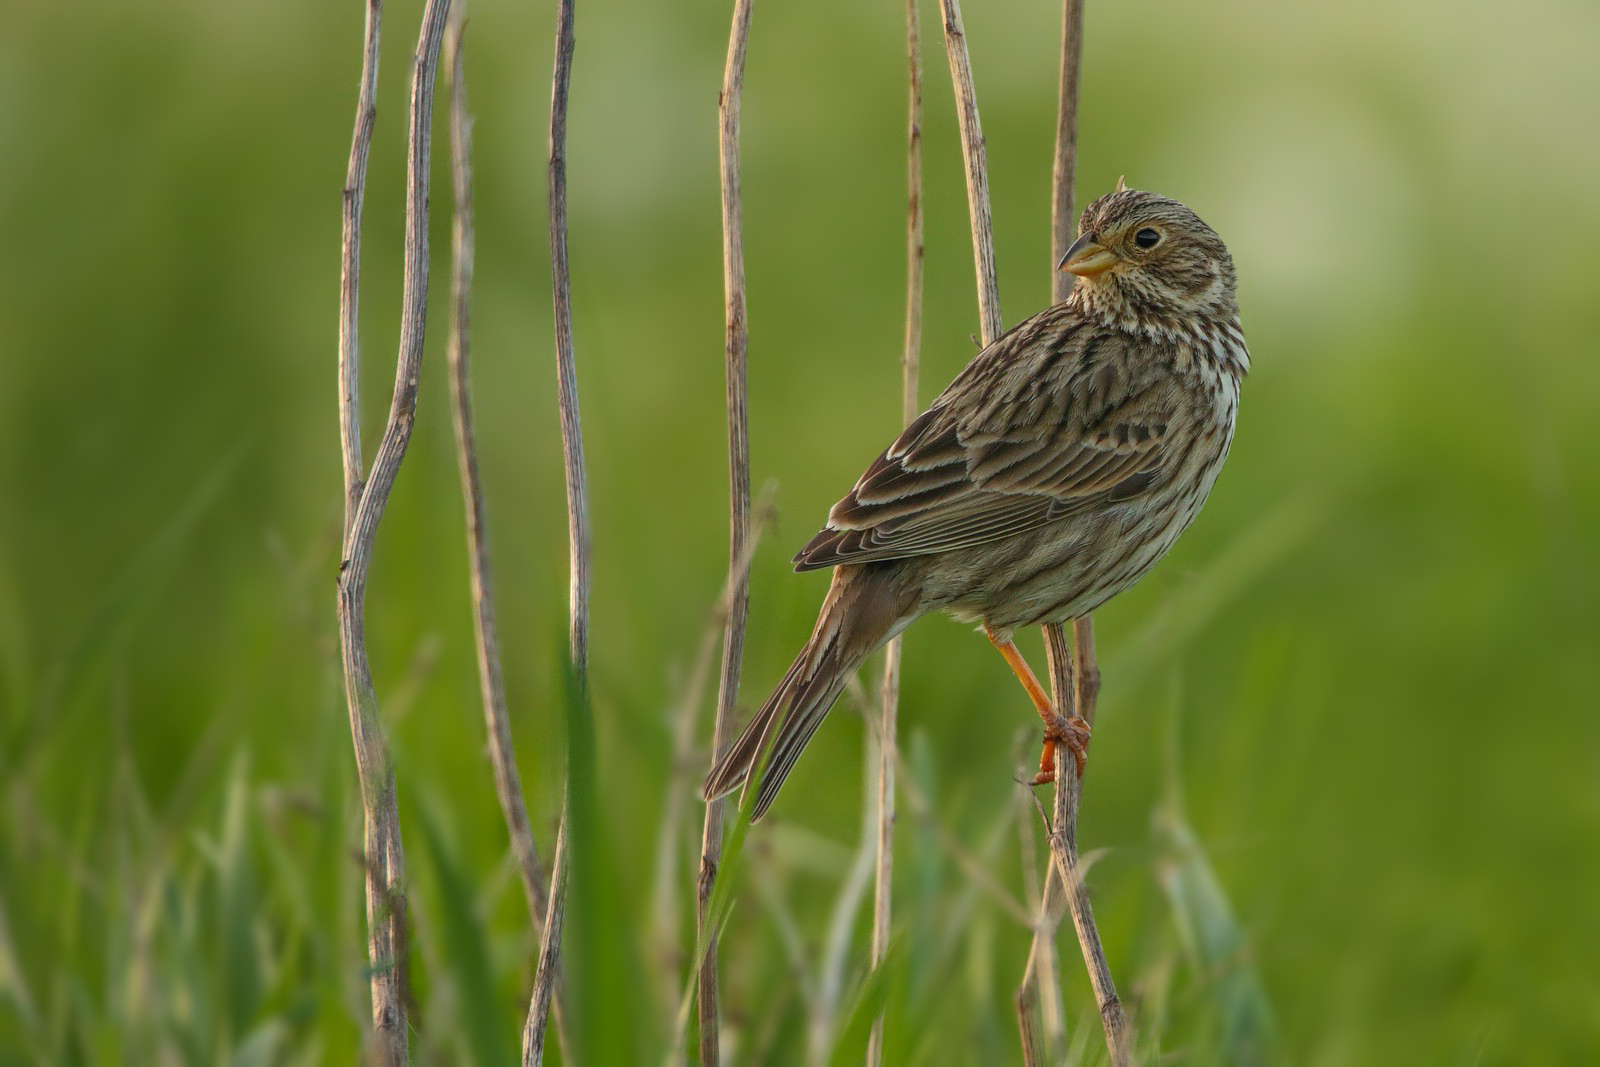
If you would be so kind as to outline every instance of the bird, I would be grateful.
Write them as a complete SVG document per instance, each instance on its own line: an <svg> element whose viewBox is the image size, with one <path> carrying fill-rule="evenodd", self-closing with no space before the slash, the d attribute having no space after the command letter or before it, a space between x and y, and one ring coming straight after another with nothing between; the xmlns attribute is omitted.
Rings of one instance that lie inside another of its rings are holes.
<svg viewBox="0 0 1600 1067"><path fill-rule="evenodd" d="M1023 321L982 349L942 393L872 462L793 561L796 571L833 568L832 580L811 636L770 697L715 762L702 789L708 801L758 782L751 820L762 818L838 696L869 655L923 615L938 610L981 628L1015 673L1047 726L1038 785L1053 778L1054 745L1066 743L1082 771L1088 738L1087 722L1060 716L1013 641L1016 630L1081 618L1138 581L1163 557L1200 511L1230 450L1249 356L1239 318L1235 265L1221 237L1183 202L1120 185L1082 211L1077 237L1056 267L1077 276L1068 298Z"/></svg>

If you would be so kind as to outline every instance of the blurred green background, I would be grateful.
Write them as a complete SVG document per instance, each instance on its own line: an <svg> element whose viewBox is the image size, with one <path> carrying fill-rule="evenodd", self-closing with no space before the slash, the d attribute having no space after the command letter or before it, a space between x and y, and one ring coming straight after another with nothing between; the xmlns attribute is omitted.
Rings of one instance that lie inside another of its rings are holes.
<svg viewBox="0 0 1600 1067"><path fill-rule="evenodd" d="M1600 8L1587 0L1312 6L1236 0L1202 5L1089 3L1079 202L1127 181L1190 202L1231 244L1254 363L1232 459L1203 517L1163 566L1099 615L1105 682L1082 829L1102 931L1147 1048L1174 1062L1232 1062L1263 1041L1268 1063L1592 1063L1600 1044L1600 447L1600 271ZM361 4L18 2L0 15L0 1063L350 1063L366 1018L357 800L332 619L340 501L335 379L340 203L360 62ZM663 828L664 797L698 783L710 725L702 700L694 765L673 769L674 716L727 561L716 115L729 5L631 1L579 5L570 151L573 300L594 529L593 691L601 800L587 856L612 879L587 931L591 982L615 987L588 1062L658 1062L670 1044L687 948L699 805ZM1016 1062L1012 999L1030 936L938 843L943 832L1022 899L1017 772L1037 743L1029 705L981 638L941 618L908 634L901 740L933 820L900 815L895 961L883 986L864 987L866 920L843 909L841 963L824 952L861 831L863 717L843 702L746 848L745 880L723 951L729 1053L743 1063L858 1056L850 1005L887 996L891 1063ZM743 143L754 481L772 485L780 522L756 557L742 708L758 704L806 635L827 578L789 574L787 559L897 427L904 284L904 45L900 4L756 3ZM484 754L443 354L450 195L436 167L434 307L416 436L378 539L368 618L372 657L397 763L410 865L417 1063L500 1062L515 1050L534 952ZM552 6L476 0L467 37L478 181L475 392L509 692L529 802L546 857L561 793L566 556L544 202ZM1006 325L1044 306L1060 6L1007 0L965 12L988 149ZM959 151L935 9L925 3L928 269L923 398L930 399L974 353L977 324ZM363 315L365 425L382 425L397 346L405 101L420 4L390 3L367 209ZM1097 1056L1092 1003L1069 934L1061 942L1073 1056Z"/></svg>

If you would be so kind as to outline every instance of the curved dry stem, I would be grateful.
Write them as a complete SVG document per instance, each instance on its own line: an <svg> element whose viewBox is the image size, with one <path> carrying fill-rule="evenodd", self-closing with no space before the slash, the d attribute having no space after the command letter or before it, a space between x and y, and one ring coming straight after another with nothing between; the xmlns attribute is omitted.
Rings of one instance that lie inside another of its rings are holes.
<svg viewBox="0 0 1600 1067"><path fill-rule="evenodd" d="M904 350L902 360L902 421L907 424L917 415L925 251L922 200L922 73L919 19L916 0L906 0L908 83L908 143L907 294ZM903 639L897 636L887 646L881 695L880 768L878 776L876 857L871 962L873 969L882 966L887 956L892 914L893 847L895 812L895 767L897 760L897 724ZM874 1067L883 1062L883 1017L881 1011L874 1023L867 1052L867 1064Z"/></svg>
<svg viewBox="0 0 1600 1067"><path fill-rule="evenodd" d="M568 247L566 156L567 113L575 39L575 0L560 0L555 48L550 129L549 186L549 217L559 405L563 446L569 534L569 653L572 677L580 692L587 692L588 673L590 547L587 514L584 453L573 342ZM524 1033L523 1064L536 1065L542 1062L551 1004L560 973L561 938L571 847L568 831L570 804L564 802L557 833L557 843L539 950L539 960Z"/></svg>
<svg viewBox="0 0 1600 1067"><path fill-rule="evenodd" d="M940 0L946 46L957 103L959 125L962 141L980 308L982 343L986 346L999 337L1002 331L985 147L960 9L959 0Z"/></svg>
<svg viewBox="0 0 1600 1067"><path fill-rule="evenodd" d="M1050 965L1058 916L1054 893L1063 887L1105 1027L1108 1050L1118 1067L1131 1062L1132 1031L1115 989L1079 866L1076 838L1082 783L1064 745L1056 747L1054 811L1048 834L1053 859L1040 902L1033 947L1017 999L1026 1063L1042 1062L1049 1053L1033 1030L1033 1013L1040 995L1040 969ZM1064 0L1059 107L1053 174L1052 227L1052 268L1072 241L1080 76L1083 34L1083 0ZM1062 624L1044 626L1055 708L1066 718L1075 713L1092 724L1099 683L1091 617L1074 620L1077 669ZM1069 295L1074 280L1052 269L1052 292L1058 303ZM1054 1020L1046 1016L1047 1039L1052 1046L1062 1037Z"/></svg>
<svg viewBox="0 0 1600 1067"><path fill-rule="evenodd" d="M338 616L346 694L363 804L369 960L373 1001L374 1055L378 1062L403 1065L408 1055L408 999L405 867L398 815L395 772L380 722L364 631L366 588L375 536L412 433L425 335L428 285L428 213L434 83L449 0L430 0L424 11L414 63L409 120L404 286L400 343L390 412L370 474L362 485L360 469L357 362L355 338L357 279L353 267L359 260L360 185L346 189L345 272L341 311L340 403L347 510L345 540L338 584ZM379 19L375 3L368 10L366 52L351 169L364 171L365 139L371 135L371 86L375 86Z"/></svg>
<svg viewBox="0 0 1600 1067"><path fill-rule="evenodd" d="M1078 855L1077 824L1083 782L1064 746L1059 746L1056 755L1056 783L1054 807L1050 823L1049 840L1052 856L1052 872L1066 892L1067 911L1071 914L1104 1027L1109 1052L1116 1067L1123 1067L1132 1062L1132 1029L1119 998L1094 918ZM1086 685L1082 670L1073 670L1073 659L1062 625L1045 627L1046 643L1054 700L1063 713L1071 709L1091 723L1094 710L1092 689L1098 681ZM1093 660L1092 629L1087 644L1078 648L1080 663L1085 655ZM1054 934L1047 901L1041 920L1041 930L1047 923ZM1077 625L1086 620L1075 620L1075 635L1085 632Z"/></svg>
<svg viewBox="0 0 1600 1067"><path fill-rule="evenodd" d="M738 566L750 536L750 486L747 405L748 328L742 237L739 158L740 107L752 8L751 0L735 0L719 113L725 298L725 343L730 479L730 598L724 638L721 678L712 742L714 762L731 738L748 610L749 590L747 569ZM724 806L721 798L707 802L698 883L697 922L707 949L699 964L698 1007L701 1064L712 1067L719 1062L720 1017L716 934L705 929L722 848Z"/></svg>
<svg viewBox="0 0 1600 1067"><path fill-rule="evenodd" d="M348 537L360 499L365 473L360 436L359 383L359 314L360 258L366 175L376 117L376 93L379 64L382 12L382 0L368 0L365 19L363 60L351 152L343 192L339 353L340 418L341 444L345 490L344 536Z"/></svg>
<svg viewBox="0 0 1600 1067"><path fill-rule="evenodd" d="M462 48L465 0L456 0L449 26L446 55L452 97L450 116L455 213L453 232L452 323L448 351L454 420L467 527L471 588L475 611L476 649L490 761L497 794L507 825L534 931L541 930L547 905L546 875L533 837L513 744L494 607L486 531L486 510L478 467L470 382L471 300L475 238L472 189L471 124L467 103Z"/></svg>
<svg viewBox="0 0 1600 1067"><path fill-rule="evenodd" d="M568 807L564 804L559 823L546 910L543 917L539 954L534 981L534 989L524 1027L522 1058L523 1067L537 1067L542 1063L547 1037L552 998L560 977L559 951L565 916L565 900L570 862L570 844L568 840Z"/></svg>
<svg viewBox="0 0 1600 1067"><path fill-rule="evenodd" d="M479 676L489 755L496 790L535 934L542 936L550 903L545 874L531 827L513 742L493 600L486 530L486 509L478 467L470 382L470 310L475 242L471 156L471 120L468 112L462 49L466 14L466 0L455 0L447 30L446 59L451 89L450 121L455 212L453 232L452 323L448 351L455 428L466 518ZM563 1026L560 998L553 1004L559 1033Z"/></svg>
<svg viewBox="0 0 1600 1067"><path fill-rule="evenodd" d="M1064 0L1058 118L1052 180L1052 250L1051 265L1053 300L1058 303L1067 299L1076 281L1075 275L1055 269L1075 237L1075 183L1079 106L1079 92L1083 35L1084 0Z"/></svg>

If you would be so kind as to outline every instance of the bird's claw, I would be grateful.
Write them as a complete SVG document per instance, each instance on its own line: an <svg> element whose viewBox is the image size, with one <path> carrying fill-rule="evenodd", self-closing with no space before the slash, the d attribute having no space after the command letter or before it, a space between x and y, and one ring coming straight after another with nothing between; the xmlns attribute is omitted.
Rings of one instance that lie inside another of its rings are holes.
<svg viewBox="0 0 1600 1067"><path fill-rule="evenodd" d="M1076 715L1069 719L1057 715L1046 729L1039 773L1031 784L1036 786L1055 782L1055 757L1057 744L1064 744L1074 757L1077 776L1082 780L1086 769L1087 748L1091 737L1091 729L1087 721Z"/></svg>

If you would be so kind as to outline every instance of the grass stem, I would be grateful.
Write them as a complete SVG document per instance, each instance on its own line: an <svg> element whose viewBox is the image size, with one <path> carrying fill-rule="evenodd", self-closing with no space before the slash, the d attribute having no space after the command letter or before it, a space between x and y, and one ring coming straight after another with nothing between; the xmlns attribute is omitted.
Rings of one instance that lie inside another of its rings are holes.
<svg viewBox="0 0 1600 1067"><path fill-rule="evenodd" d="M741 213L739 150L741 100L753 0L735 0L719 109L719 132L725 301L725 355L730 484L730 590L724 637L721 678L712 741L713 763L732 736L749 600L748 568L740 566L750 534L751 500L748 418L748 332ZM708 927L711 900L722 852L724 803L718 799L707 802L697 889L697 922L707 949L699 962L698 1007L701 1064L713 1067L719 1062L720 1015L716 932Z"/></svg>
<svg viewBox="0 0 1600 1067"><path fill-rule="evenodd" d="M345 690L363 804L364 852L374 1060L388 1066L408 1061L409 991L405 860L398 814L396 773L382 727L364 632L367 580L376 535L413 430L426 328L429 264L428 220L434 87L449 0L430 0L424 10L414 62L409 114L402 315L399 350L390 412L371 468L363 479L359 433L358 319L360 224L366 164L374 120L381 10L374 0L367 9L363 69L344 209L339 376L340 416L346 514L337 608Z"/></svg>

